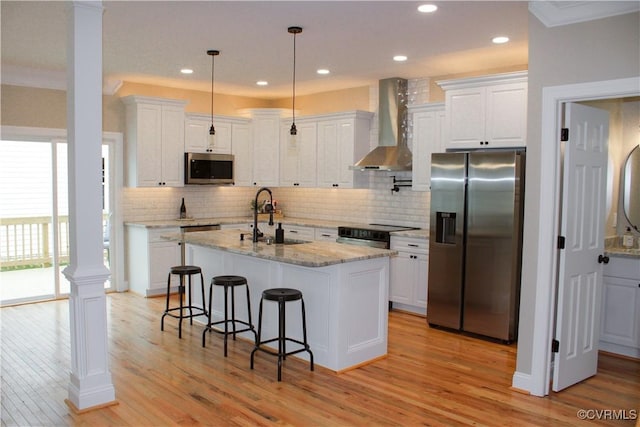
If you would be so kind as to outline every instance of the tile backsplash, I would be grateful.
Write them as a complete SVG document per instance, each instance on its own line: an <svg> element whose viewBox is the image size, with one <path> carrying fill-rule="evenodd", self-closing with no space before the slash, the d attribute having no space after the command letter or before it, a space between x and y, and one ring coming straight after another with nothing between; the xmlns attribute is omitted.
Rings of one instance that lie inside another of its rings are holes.
<svg viewBox="0 0 640 427"><path fill-rule="evenodd" d="M400 187L400 191L392 193L393 183L392 173L382 172L362 172L371 174L371 184L369 189L328 189L277 187L271 188L274 197L285 216L333 220L361 223L380 223L428 228L430 192L412 191L410 187ZM124 188L122 205L124 222L152 220L174 219L178 217L182 197L184 197L188 216L199 218L251 216L250 203L258 189L250 187L203 186L192 186L181 188ZM394 173L398 179L410 179L411 173Z"/></svg>

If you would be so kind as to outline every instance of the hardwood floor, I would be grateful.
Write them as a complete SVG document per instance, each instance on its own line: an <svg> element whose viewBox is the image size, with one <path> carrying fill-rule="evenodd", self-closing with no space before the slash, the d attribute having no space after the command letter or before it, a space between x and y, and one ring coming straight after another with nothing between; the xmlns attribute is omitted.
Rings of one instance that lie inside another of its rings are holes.
<svg viewBox="0 0 640 427"><path fill-rule="evenodd" d="M306 362L291 357L286 360L281 384L276 381L276 359L258 352L253 372L249 367L250 342L229 340L229 357L222 356L222 338L214 333L208 338L206 349L201 347L202 324L183 325L183 339L178 339L175 319L167 320L164 333L159 330L163 298L146 299L129 293L108 295L110 368L119 404L79 415L70 412L65 404L70 367L68 302L61 301L1 308L2 338L1 372L2 426L56 426L77 425L100 426L230 425L237 426L272 425L335 426L391 425L540 425L635 425L635 420L579 420L578 410L625 410L627 417L640 409L640 362L601 354L598 375L561 393L554 393L546 398L533 397L509 389L515 365L516 348L428 328L423 318L396 312L389 313L389 357L358 369L338 374L318 366L311 373Z"/></svg>

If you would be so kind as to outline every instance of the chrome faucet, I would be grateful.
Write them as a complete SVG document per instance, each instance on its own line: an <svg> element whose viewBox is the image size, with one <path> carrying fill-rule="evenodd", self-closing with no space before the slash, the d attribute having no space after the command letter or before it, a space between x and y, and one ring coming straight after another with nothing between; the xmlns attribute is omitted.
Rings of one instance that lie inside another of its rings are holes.
<svg viewBox="0 0 640 427"><path fill-rule="evenodd" d="M253 242L258 242L258 239L263 236L263 233L259 231L257 224L258 222L258 198L261 192L265 191L268 192L270 198L270 202L267 206L269 213L269 221L268 225L272 226L274 225L273 218L273 199L271 190L265 187L261 187L257 192L255 197L254 208L254 217L253 238Z"/></svg>

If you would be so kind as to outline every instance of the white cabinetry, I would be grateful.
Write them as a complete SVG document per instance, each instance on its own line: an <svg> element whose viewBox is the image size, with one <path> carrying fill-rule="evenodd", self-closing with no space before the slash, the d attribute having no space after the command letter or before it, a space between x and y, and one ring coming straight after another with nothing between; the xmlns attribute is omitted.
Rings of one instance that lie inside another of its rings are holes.
<svg viewBox="0 0 640 427"><path fill-rule="evenodd" d="M251 110L252 124L252 160L253 168L252 173L253 185L261 187L268 186L279 186L279 167L280 123L281 110L275 110L265 109L263 110Z"/></svg>
<svg viewBox="0 0 640 427"><path fill-rule="evenodd" d="M181 265L181 252L179 242L164 240L160 236L168 234L179 233L180 229L176 227L160 228L148 228L136 226L127 226L127 250L129 287L131 291L147 297L161 295L166 293L167 277L172 266Z"/></svg>
<svg viewBox="0 0 640 427"><path fill-rule="evenodd" d="M123 98L126 108L126 134L127 180L129 186L142 187L170 186L177 187L183 186L184 154L184 128L185 118L184 107L187 102L157 98L144 97L132 95Z"/></svg>
<svg viewBox="0 0 640 427"><path fill-rule="evenodd" d="M315 228L315 240L320 241L328 241L335 242L338 237L338 232L337 228Z"/></svg>
<svg viewBox="0 0 640 427"><path fill-rule="evenodd" d="M412 113L413 130L412 153L413 153L412 170L412 189L418 191L430 191L431 154L445 151L444 147L446 124L445 120L446 116L444 103L434 103L408 107L411 115Z"/></svg>
<svg viewBox="0 0 640 427"><path fill-rule="evenodd" d="M640 259L610 256L609 264L605 265L603 275L602 309L601 316L600 349L610 352L637 358L640 358Z"/></svg>
<svg viewBox="0 0 640 427"><path fill-rule="evenodd" d="M305 121L301 120L296 124L297 130L296 144L292 145L290 141L290 123L282 124L281 128L280 149L280 186L311 187L316 187L316 170L317 126L315 121Z"/></svg>
<svg viewBox="0 0 640 427"><path fill-rule="evenodd" d="M234 184L237 186L249 186L253 185L253 157L251 141L251 132L249 122L244 123L232 123L232 153L234 156Z"/></svg>
<svg viewBox="0 0 640 427"><path fill-rule="evenodd" d="M395 308L420 314L426 315L427 300L428 266L428 240L424 239L391 236L390 249L398 251L398 255L390 259L390 285L389 300Z"/></svg>
<svg viewBox="0 0 640 427"><path fill-rule="evenodd" d="M315 240L315 230L313 227L299 226L289 225L283 224L284 234L285 239L301 240L306 241L311 241Z"/></svg>
<svg viewBox="0 0 640 427"><path fill-rule="evenodd" d="M442 81L437 82L446 92L446 114L448 125L448 136L446 148L453 149L484 148L513 147L522 147L526 146L527 100L527 72L521 72L473 78Z"/></svg>
<svg viewBox="0 0 640 427"><path fill-rule="evenodd" d="M372 113L360 111L330 115L317 118L317 130L318 134L317 141L317 186L323 188L359 188L368 186L368 173L350 170L351 166L369 152L370 128Z"/></svg>
<svg viewBox="0 0 640 427"><path fill-rule="evenodd" d="M210 145L209 131L211 124L211 116L209 115L191 113L186 115L185 122L185 152L211 153L224 154L231 154L232 150L232 123L217 116L213 116L215 132L214 144Z"/></svg>

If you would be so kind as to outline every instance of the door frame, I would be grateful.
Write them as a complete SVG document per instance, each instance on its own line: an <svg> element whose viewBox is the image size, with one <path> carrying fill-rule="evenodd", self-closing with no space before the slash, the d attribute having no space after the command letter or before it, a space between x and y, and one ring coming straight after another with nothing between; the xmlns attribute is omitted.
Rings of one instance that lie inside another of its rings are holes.
<svg viewBox="0 0 640 427"><path fill-rule="evenodd" d="M559 226L561 201L559 197L562 178L560 174L561 161L559 136L561 125L561 108L563 103L637 96L640 85L640 76L629 78L545 87L542 90L540 164L555 165L552 173L541 174L539 182L541 195L550 194L550 198L541 196L538 201L537 218L539 222L537 254L537 271L534 310L531 363L531 374L528 380L516 372L514 376L514 386L526 390L537 396L549 395L551 372L551 344L554 333L555 311L555 289L557 281L558 263L556 251L548 248L555 248ZM552 221L543 221L542 218L552 218Z"/></svg>
<svg viewBox="0 0 640 427"><path fill-rule="evenodd" d="M119 132L110 132L102 131L102 143L110 145L110 153L113 157L110 163L110 172L113 179L113 188L109 196L113 222L111 233L111 244L114 249L113 255L110 259L110 266L112 285L112 289L118 292L126 291L128 287L124 279L124 231L122 210L123 174L123 135ZM0 126L0 132L2 139L11 140L50 141L55 139L67 141L67 129L14 126Z"/></svg>

